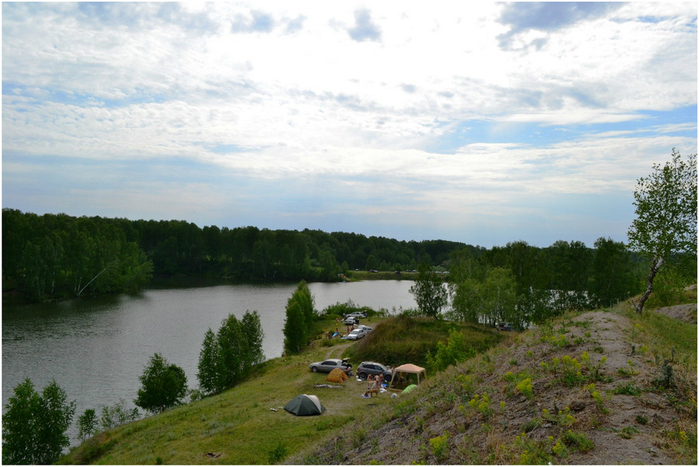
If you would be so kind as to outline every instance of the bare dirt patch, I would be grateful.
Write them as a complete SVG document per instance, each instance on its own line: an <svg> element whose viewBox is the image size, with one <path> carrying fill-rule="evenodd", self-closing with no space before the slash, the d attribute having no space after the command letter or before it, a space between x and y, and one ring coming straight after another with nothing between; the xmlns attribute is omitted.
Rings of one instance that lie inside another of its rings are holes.
<svg viewBox="0 0 699 467"><path fill-rule="evenodd" d="M662 314L684 322L697 324L697 303L685 304L667 307L660 308L654 311L654 312Z"/></svg>

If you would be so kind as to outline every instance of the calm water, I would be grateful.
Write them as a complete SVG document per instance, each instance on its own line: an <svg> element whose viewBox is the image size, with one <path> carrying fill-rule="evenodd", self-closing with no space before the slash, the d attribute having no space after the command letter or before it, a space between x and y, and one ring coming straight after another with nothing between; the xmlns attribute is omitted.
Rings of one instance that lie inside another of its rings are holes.
<svg viewBox="0 0 699 467"><path fill-rule="evenodd" d="M205 332L209 328L217 331L222 320L232 313L241 318L246 310L258 310L265 335L263 346L267 359L281 356L283 349L283 328L286 304L296 285L219 285L210 287L147 290L137 296L127 295L86 298L55 303L2 308L2 390L3 408L8 402L14 387L26 378L30 378L39 390L53 379L67 392L69 400L77 401L76 417L90 407L99 411L101 406L117 404L121 398L131 407L140 383L138 379L149 359L156 351L185 370L190 388L199 386L196 377L198 358ZM415 308L415 302L409 291L412 281L367 281L350 283L313 283L308 285L314 297L317 310L350 299L357 305L380 309Z"/></svg>

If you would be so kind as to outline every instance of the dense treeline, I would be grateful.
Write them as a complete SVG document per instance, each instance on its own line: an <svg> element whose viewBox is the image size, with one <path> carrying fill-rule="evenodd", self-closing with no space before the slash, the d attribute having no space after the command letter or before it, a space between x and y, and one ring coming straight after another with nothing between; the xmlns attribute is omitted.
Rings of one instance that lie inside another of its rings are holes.
<svg viewBox="0 0 699 467"><path fill-rule="evenodd" d="M467 280L485 283L491 274L490 281L508 279L497 268L509 271L517 297L530 296L536 291L548 290L574 292L581 296L591 291L603 305L639 292L642 282L642 271L647 266L622 243L600 238L591 249L579 241L558 241L546 248L534 247L521 240L489 249L445 240L406 241L342 232L271 230L253 227L221 228L214 226L199 227L195 224L176 220L167 221L114 219L95 217L74 217L63 214L38 215L3 208L3 291L17 293L30 300L60 299L89 294L136 290L149 282L153 275L199 275L243 281L333 281L342 273L350 276L354 269L392 271L416 270L421 263L450 272L450 282L461 284Z"/></svg>
<svg viewBox="0 0 699 467"><path fill-rule="evenodd" d="M39 215L3 208L3 292L14 291L31 300L41 300L67 298L92 293L120 292L137 289L150 281L152 275L203 275L243 281L324 281L337 280L337 275L356 269L398 270L416 269L420 261L438 265L447 261L452 251L465 248L476 253L482 249L460 243L440 240L433 241L409 242L342 232L327 233L308 229L301 231L259 229L255 227L223 228L208 225L202 229L192 223L174 220L168 221L113 219L97 217L74 217L63 214Z"/></svg>
<svg viewBox="0 0 699 467"><path fill-rule="evenodd" d="M64 214L39 216L10 209L3 209L2 229L3 255L3 292L16 291L29 300L41 300L74 297L89 293L104 293L136 290L150 280L153 267L151 262L135 240L137 235L129 221L118 219L86 218L75 218Z"/></svg>

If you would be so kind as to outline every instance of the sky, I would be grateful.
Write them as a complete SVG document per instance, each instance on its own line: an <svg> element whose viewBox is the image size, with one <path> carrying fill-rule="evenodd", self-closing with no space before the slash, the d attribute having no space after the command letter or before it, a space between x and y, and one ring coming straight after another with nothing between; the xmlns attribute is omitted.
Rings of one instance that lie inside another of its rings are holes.
<svg viewBox="0 0 699 467"><path fill-rule="evenodd" d="M683 154L697 153L697 2L566 3L418 2L295 2L133 3L2 3L2 206L27 212L163 220L185 220L203 226L339 231L414 241L442 239L489 247L520 241L544 248L558 240L581 241L591 247L600 236L623 242L634 216L633 193L637 180L670 159L673 147Z"/></svg>

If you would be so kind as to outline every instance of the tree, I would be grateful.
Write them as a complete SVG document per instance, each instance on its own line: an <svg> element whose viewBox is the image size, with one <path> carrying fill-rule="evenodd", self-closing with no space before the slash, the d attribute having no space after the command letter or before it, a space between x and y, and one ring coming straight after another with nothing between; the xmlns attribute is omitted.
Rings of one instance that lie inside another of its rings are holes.
<svg viewBox="0 0 699 467"><path fill-rule="evenodd" d="M313 329L313 323L317 316L314 306L314 300L306 282L302 280L297 286L297 288L287 302L286 313L286 318L284 328L284 347L286 353L296 353L300 352L312 335Z"/></svg>
<svg viewBox="0 0 699 467"><path fill-rule="evenodd" d="M187 379L184 370L180 367L174 364L169 364L165 358L159 353L155 353L145 368L143 373L139 378L142 385L138 391L138 395L134 402L137 406L154 413L158 413L180 403L181 399L185 397L187 389Z"/></svg>
<svg viewBox="0 0 699 467"><path fill-rule="evenodd" d="M484 279L468 278L457 284L452 305L454 317L463 321L493 325L499 322L509 322L520 329L525 323L524 313L517 310L516 282L511 271L506 268L496 267L488 269Z"/></svg>
<svg viewBox="0 0 699 467"><path fill-rule="evenodd" d="M234 314L229 314L228 318L223 321L222 325L217 334L219 349L219 357L220 361L218 367L221 372L220 379L222 389L234 386L240 382L244 376L244 358L246 343L246 338L241 323Z"/></svg>
<svg viewBox="0 0 699 467"><path fill-rule="evenodd" d="M43 389L41 394L37 393L30 379L26 379L14 389L14 395L10 397L9 402L5 407L6 411L2 419L2 458L3 464L50 464L57 461L65 447L69 446L70 442L66 432L70 425L75 411L75 401L67 402L67 394L53 381Z"/></svg>
<svg viewBox="0 0 699 467"><path fill-rule="evenodd" d="M198 371L197 377L201 388L207 393L218 393L239 383L249 372L254 365L261 363L264 359L262 345L264 334L257 311L250 312L246 311L243 317L240 321L232 314L222 321L221 327L216 335L210 328L206 333L199 358Z"/></svg>
<svg viewBox="0 0 699 467"><path fill-rule="evenodd" d="M630 254L623 242L616 242L611 239L599 238L595 243L595 255L593 263L589 290L598 306L610 306L619 301L628 298L635 290L635 279L630 258Z"/></svg>
<svg viewBox="0 0 699 467"><path fill-rule="evenodd" d="M697 243L697 177L696 154L689 155L685 162L679 153L673 148L672 159L661 166L657 164L653 165L654 172L647 177L638 179L634 194L636 219L632 223L628 231L629 244L632 249L649 258L651 263L646 283L646 290L638 302L634 303L637 313L642 313L644 305L653 290L653 280L666 262L675 260L677 255L696 255Z"/></svg>
<svg viewBox="0 0 699 467"><path fill-rule="evenodd" d="M206 331L199 357L197 378L201 389L207 393L217 393L225 389L225 383L222 379L223 372L218 340L216 335L210 328Z"/></svg>
<svg viewBox="0 0 699 467"><path fill-rule="evenodd" d="M94 409L86 409L84 413L79 417L77 421L78 427L78 439L82 442L94 435L99 425L99 421L97 417Z"/></svg>
<svg viewBox="0 0 699 467"><path fill-rule="evenodd" d="M288 300L286 311L286 318L284 328L284 347L285 353L290 354L299 353L304 346L306 340L307 330L307 326L305 317L300 305L293 297Z"/></svg>
<svg viewBox="0 0 699 467"><path fill-rule="evenodd" d="M448 294L441 278L423 261L418 267L418 276L414 285L410 287L409 291L414 296L420 312L431 317L438 318L442 308L447 305Z"/></svg>
<svg viewBox="0 0 699 467"><path fill-rule="evenodd" d="M264 361L263 343L264 335L259 315L257 311L250 312L246 311L242 319L242 327L246 342L244 361L245 374L254 366Z"/></svg>

